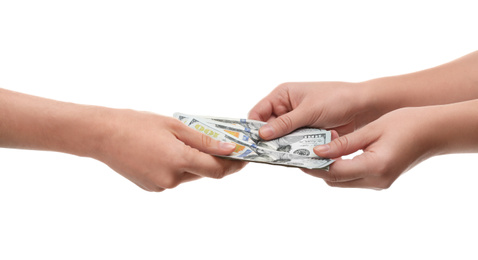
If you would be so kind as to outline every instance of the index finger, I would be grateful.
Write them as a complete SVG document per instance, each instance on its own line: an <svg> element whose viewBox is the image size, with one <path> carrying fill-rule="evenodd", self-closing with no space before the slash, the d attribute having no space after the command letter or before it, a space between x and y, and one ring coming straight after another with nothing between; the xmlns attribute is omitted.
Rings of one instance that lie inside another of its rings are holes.
<svg viewBox="0 0 478 260"><path fill-rule="evenodd" d="M330 167L329 171L322 170L300 169L304 172L313 176L318 177L330 182L346 182L363 178L368 176L372 174L371 169L374 161L372 152L367 152L350 159L337 159Z"/></svg>
<svg viewBox="0 0 478 260"><path fill-rule="evenodd" d="M250 111L248 115L248 118L254 120L264 121L265 122L269 120L272 115L273 111L273 106L269 99L269 95L268 95L256 104Z"/></svg>

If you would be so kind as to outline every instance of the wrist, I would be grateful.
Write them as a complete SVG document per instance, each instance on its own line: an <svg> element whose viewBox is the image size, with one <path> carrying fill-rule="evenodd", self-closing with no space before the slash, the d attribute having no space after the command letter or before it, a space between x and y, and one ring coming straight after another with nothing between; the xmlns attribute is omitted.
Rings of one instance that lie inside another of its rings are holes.
<svg viewBox="0 0 478 260"><path fill-rule="evenodd" d="M353 102L353 103L352 107L359 113L367 112L370 110L371 102L370 104L371 99L370 94L367 87L364 83L365 82L362 82L358 83L349 83L351 84L351 88L349 90L351 94L348 99Z"/></svg>
<svg viewBox="0 0 478 260"><path fill-rule="evenodd" d="M379 78L366 81L360 83L363 89L364 94L367 106L369 111L380 116L385 114L389 112L402 107L399 103L399 98L396 94L398 93L391 93L390 90L391 88L387 87L391 83L385 78Z"/></svg>
<svg viewBox="0 0 478 260"><path fill-rule="evenodd" d="M434 154L438 155L456 153L478 152L478 133L476 130L478 126L478 100L471 100L473 101L468 101L444 105L432 106L429 108L434 110L428 114L432 121L432 122L428 127L433 130L430 136L431 140L434 144Z"/></svg>
<svg viewBox="0 0 478 260"><path fill-rule="evenodd" d="M106 152L108 141L114 133L115 109L95 106L88 106L78 105L80 106L79 110L71 120L66 121L61 133L62 143L58 150L64 152L84 157L90 157L95 159L99 159Z"/></svg>
<svg viewBox="0 0 478 260"><path fill-rule="evenodd" d="M476 130L478 127L478 119L476 115L478 112L478 100L450 104L419 107L411 107L399 109L392 112L389 114L401 114L402 119L395 118L394 121L400 122L400 126L394 126L392 131L405 131L409 133L408 137L413 145L413 149L409 151L417 156L420 161L433 156L455 153L474 152L478 152L478 134Z"/></svg>
<svg viewBox="0 0 478 260"><path fill-rule="evenodd" d="M358 123L360 127L371 122L377 119L383 115L393 110L383 105L385 104L384 100L383 94L379 92L379 86L377 83L370 81L366 81L364 82L356 83L356 87L354 87L353 95L356 103L355 107L360 119Z"/></svg>

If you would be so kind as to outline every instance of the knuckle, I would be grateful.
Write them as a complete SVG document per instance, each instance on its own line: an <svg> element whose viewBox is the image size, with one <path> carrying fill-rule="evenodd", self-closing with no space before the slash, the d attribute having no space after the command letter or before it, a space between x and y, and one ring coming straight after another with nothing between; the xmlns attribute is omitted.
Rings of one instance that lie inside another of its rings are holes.
<svg viewBox="0 0 478 260"><path fill-rule="evenodd" d="M285 82L280 84L275 88L278 90L288 89L292 84L292 82Z"/></svg>
<svg viewBox="0 0 478 260"><path fill-rule="evenodd" d="M379 178L384 179L389 175L390 171L390 170L388 167L388 163L380 163L382 164L378 164L372 167L373 174L374 176Z"/></svg>
<svg viewBox="0 0 478 260"><path fill-rule="evenodd" d="M211 178L216 179L220 179L224 178L227 174L228 169L226 168L228 167L221 167L223 168L218 168L212 171L210 175Z"/></svg>
<svg viewBox="0 0 478 260"><path fill-rule="evenodd" d="M185 125L180 121L174 118L166 118L164 121L168 127L175 130L183 128Z"/></svg>
<svg viewBox="0 0 478 260"><path fill-rule="evenodd" d="M221 171L217 171L212 174L212 178L217 179L221 179L225 177L226 176L225 172Z"/></svg>
<svg viewBox="0 0 478 260"><path fill-rule="evenodd" d="M287 91L291 89L292 88L299 86L306 85L302 82L284 82L280 84L276 87L277 92L278 91Z"/></svg>
<svg viewBox="0 0 478 260"><path fill-rule="evenodd" d="M377 188L381 189L382 190L389 189L392 185L394 181L392 180L387 179L380 181L378 186L377 184Z"/></svg>
<svg viewBox="0 0 478 260"><path fill-rule="evenodd" d="M187 169L190 163L189 161L183 158L179 158L172 164L176 169L183 170ZM183 157L184 155L185 157L186 158L191 158L192 148L187 148L189 149L184 149ZM173 158L172 160L174 160Z"/></svg>
<svg viewBox="0 0 478 260"><path fill-rule="evenodd" d="M176 158L172 157L170 158L171 162L171 166L179 170L185 170L191 167L192 164L197 157L200 152L198 149L188 146L183 146L183 149L177 154Z"/></svg>
<svg viewBox="0 0 478 260"><path fill-rule="evenodd" d="M232 168L232 170L230 170L230 173L238 172L239 171L245 167L248 163L247 161L233 161L235 162L231 162L231 166L232 165L230 169Z"/></svg>
<svg viewBox="0 0 478 260"><path fill-rule="evenodd" d="M151 191L153 192L160 193L158 192L162 192L166 189L160 187L156 187Z"/></svg>
<svg viewBox="0 0 478 260"><path fill-rule="evenodd" d="M210 137L204 134L201 134L201 143L203 147L212 147L213 139Z"/></svg>
<svg viewBox="0 0 478 260"><path fill-rule="evenodd" d="M291 118L288 114L285 114L277 118L277 125L283 130L288 131L286 130L291 130L293 126L293 122Z"/></svg>
<svg viewBox="0 0 478 260"><path fill-rule="evenodd" d="M224 167L224 172L225 176L232 174L239 171L247 165L247 162L243 161L236 161L228 160L226 165Z"/></svg>
<svg viewBox="0 0 478 260"><path fill-rule="evenodd" d="M350 142L349 137L347 135L341 136L343 137L338 138L331 142L331 145L335 145L339 150L347 150L348 147Z"/></svg>
<svg viewBox="0 0 478 260"><path fill-rule="evenodd" d="M176 187L180 184L180 180L176 178L170 178L169 181L164 184L163 187L167 189L171 189Z"/></svg>
<svg viewBox="0 0 478 260"><path fill-rule="evenodd" d="M171 189L177 187L180 183L181 182L180 178L174 175L164 175L166 176L162 176L158 181L154 182L155 186L160 187L158 188Z"/></svg>

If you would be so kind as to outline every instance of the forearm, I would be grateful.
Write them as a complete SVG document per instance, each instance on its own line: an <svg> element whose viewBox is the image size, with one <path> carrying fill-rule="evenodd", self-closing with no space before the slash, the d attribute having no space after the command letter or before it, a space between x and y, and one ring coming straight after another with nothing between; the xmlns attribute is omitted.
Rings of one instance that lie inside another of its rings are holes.
<svg viewBox="0 0 478 260"><path fill-rule="evenodd" d="M422 130L431 136L426 138L435 144L433 149L435 154L465 153L472 152L478 152L478 100L471 100L473 101L468 101L445 105L430 107L434 109L429 114L432 123L429 126L429 132L426 129Z"/></svg>
<svg viewBox="0 0 478 260"><path fill-rule="evenodd" d="M455 153L478 152L478 100L473 100L443 105L416 107L410 107L394 110L358 130L343 136L336 138L326 145L315 147L314 152L319 156L326 158L336 158L362 150L362 153L349 160L336 160L331 166L329 172L318 170L303 170L316 177L324 178L329 185L338 187L375 188L381 189L389 187L399 176L424 160L436 155Z"/></svg>
<svg viewBox="0 0 478 260"><path fill-rule="evenodd" d="M0 147L43 150L63 152L83 156L92 156L92 154L100 150L103 140L108 134L108 124L110 109L99 107L79 105L51 100L0 89Z"/></svg>
<svg viewBox="0 0 478 260"><path fill-rule="evenodd" d="M426 70L398 76L380 78L360 83L368 94L370 104L375 110L381 114L403 107L412 107L433 105L446 104L470 100L478 98L478 51L472 53L451 62Z"/></svg>

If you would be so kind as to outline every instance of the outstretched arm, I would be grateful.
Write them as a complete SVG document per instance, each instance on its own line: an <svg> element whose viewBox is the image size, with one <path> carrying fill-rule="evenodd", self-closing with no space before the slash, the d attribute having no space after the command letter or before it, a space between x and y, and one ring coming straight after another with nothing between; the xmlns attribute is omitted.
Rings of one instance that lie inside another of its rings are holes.
<svg viewBox="0 0 478 260"><path fill-rule="evenodd" d="M241 169L245 163L218 158L208 154L226 155L234 151L235 145L217 141L189 128L176 119L144 112L74 104L51 100L0 89L0 147L42 150L54 151L95 158L107 164L113 169L144 189L151 191L161 191L167 188L172 188L184 182L204 177L220 178Z"/></svg>
<svg viewBox="0 0 478 260"><path fill-rule="evenodd" d="M397 76L387 77L375 79L361 83L368 94L371 108L375 109L382 115L386 113L399 108L447 104L475 99L478 99L478 50L472 53L450 62L433 68L413 73Z"/></svg>
<svg viewBox="0 0 478 260"><path fill-rule="evenodd" d="M341 134L349 133L380 117L386 113L399 108L445 104L470 100L478 98L478 51L440 66L422 71L404 75L381 78L359 83L333 82L293 82L281 84L252 108L249 114L250 118L270 122L260 130L261 137L268 139L277 138L303 126L310 126L337 130Z"/></svg>
<svg viewBox="0 0 478 260"><path fill-rule="evenodd" d="M317 155L329 158L337 158L363 149L363 153L351 159L339 159L330 166L330 171L314 170L303 170L311 175L322 178L331 186L381 189L387 188L403 173L422 161L436 155L469 152L478 152L478 100L468 101L444 105L404 108L392 111L377 120L354 132L335 139L329 144L315 147L314 151Z"/></svg>

